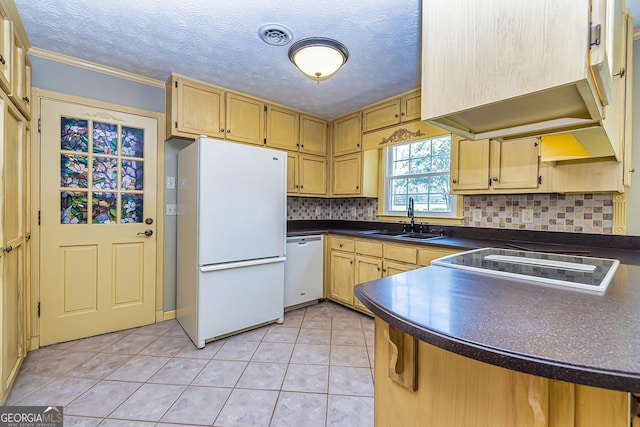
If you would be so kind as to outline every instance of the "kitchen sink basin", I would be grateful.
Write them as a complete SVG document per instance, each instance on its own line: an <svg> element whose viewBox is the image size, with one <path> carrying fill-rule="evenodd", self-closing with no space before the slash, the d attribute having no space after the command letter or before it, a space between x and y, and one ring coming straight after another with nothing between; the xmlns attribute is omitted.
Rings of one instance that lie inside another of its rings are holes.
<svg viewBox="0 0 640 427"><path fill-rule="evenodd" d="M406 232L386 231L384 230L366 230L368 231L364 231L360 232L360 234L373 235L381 235L395 237L402 237L408 235Z"/></svg>
<svg viewBox="0 0 640 427"><path fill-rule="evenodd" d="M438 234L426 233L415 233L413 234L405 234L398 236L404 239L424 240L428 240L436 237L440 237L440 235Z"/></svg>

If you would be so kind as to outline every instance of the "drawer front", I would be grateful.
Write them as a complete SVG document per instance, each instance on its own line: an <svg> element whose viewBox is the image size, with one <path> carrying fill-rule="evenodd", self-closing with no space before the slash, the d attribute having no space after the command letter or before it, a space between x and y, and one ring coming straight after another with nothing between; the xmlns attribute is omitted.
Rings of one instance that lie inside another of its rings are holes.
<svg viewBox="0 0 640 427"><path fill-rule="evenodd" d="M384 258L387 259L403 262L411 264L416 264L417 260L417 249L413 247L409 247L386 244L384 244Z"/></svg>
<svg viewBox="0 0 640 427"><path fill-rule="evenodd" d="M330 248L333 249L351 252L354 252L355 247L354 240L347 238L335 237L331 237L330 242Z"/></svg>
<svg viewBox="0 0 640 427"><path fill-rule="evenodd" d="M418 249L418 265L423 266L429 266L433 260L449 255L456 253L461 251L454 249L443 249L440 248L436 249Z"/></svg>
<svg viewBox="0 0 640 427"><path fill-rule="evenodd" d="M366 241L355 241L355 249L356 253L366 255L377 257L381 258L383 253L383 244L378 242Z"/></svg>

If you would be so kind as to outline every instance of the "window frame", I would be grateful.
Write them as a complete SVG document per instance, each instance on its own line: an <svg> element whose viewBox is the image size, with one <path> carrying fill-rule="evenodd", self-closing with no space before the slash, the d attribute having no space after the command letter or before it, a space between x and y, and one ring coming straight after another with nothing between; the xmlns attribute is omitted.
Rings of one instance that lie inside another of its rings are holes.
<svg viewBox="0 0 640 427"><path fill-rule="evenodd" d="M381 211L383 216L394 217L406 217L407 213L406 210L400 211L394 211L390 210L390 205L391 197L390 190L392 180L402 176L415 177L421 177L438 176L447 175L449 182L449 190L450 212L417 210L415 212L415 217L426 218L459 219L461 214L460 210L461 204L457 197L451 193L450 181L451 171L451 163L449 163L449 169L445 172L440 171L423 173L418 174L396 175L390 174L393 170L393 150L399 146L404 145L408 145L448 137L450 146L449 152L451 153L453 143L451 134L441 135L410 141L402 144L397 144L382 148L383 159L381 163L382 183L382 197L379 198Z"/></svg>

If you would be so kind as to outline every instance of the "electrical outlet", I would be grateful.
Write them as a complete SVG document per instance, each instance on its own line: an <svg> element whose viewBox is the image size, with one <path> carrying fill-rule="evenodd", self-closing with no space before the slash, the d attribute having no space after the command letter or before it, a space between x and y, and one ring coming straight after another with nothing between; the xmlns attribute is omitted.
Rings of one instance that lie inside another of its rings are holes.
<svg viewBox="0 0 640 427"><path fill-rule="evenodd" d="M316 207L315 210L315 214L316 216L320 216L321 214L321 209L320 207Z"/></svg>
<svg viewBox="0 0 640 427"><path fill-rule="evenodd" d="M367 215L369 218L373 217L373 208L371 207L369 207L367 211Z"/></svg>
<svg viewBox="0 0 640 427"><path fill-rule="evenodd" d="M357 216L357 209L356 207L352 207L351 210L351 216Z"/></svg>
<svg viewBox="0 0 640 427"><path fill-rule="evenodd" d="M176 181L175 182L175 177L169 176L167 176L166 179L166 189L175 189Z"/></svg>
<svg viewBox="0 0 640 427"><path fill-rule="evenodd" d="M525 224L531 224L534 222L533 209L523 209L521 213L522 217L522 222Z"/></svg>
<svg viewBox="0 0 640 427"><path fill-rule="evenodd" d="M472 221L475 222L481 222L482 218L482 209L478 208L476 208L472 210Z"/></svg>
<svg viewBox="0 0 640 427"><path fill-rule="evenodd" d="M176 216L177 214L177 204L167 204L166 207L166 215L169 216Z"/></svg>

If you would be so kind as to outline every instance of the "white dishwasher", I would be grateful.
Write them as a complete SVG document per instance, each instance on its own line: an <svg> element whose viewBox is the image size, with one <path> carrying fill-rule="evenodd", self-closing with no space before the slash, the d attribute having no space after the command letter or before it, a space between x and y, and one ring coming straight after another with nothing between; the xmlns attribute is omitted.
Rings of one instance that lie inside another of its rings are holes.
<svg viewBox="0 0 640 427"><path fill-rule="evenodd" d="M309 235L311 236L288 237L286 245L286 254L284 284L284 306L285 308L310 302L323 298L323 235Z"/></svg>

